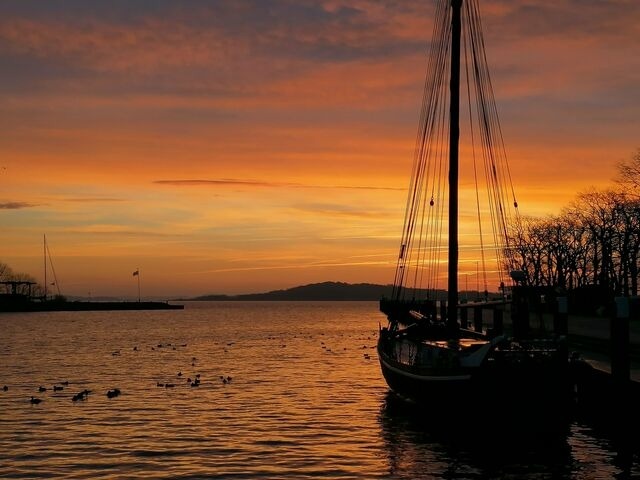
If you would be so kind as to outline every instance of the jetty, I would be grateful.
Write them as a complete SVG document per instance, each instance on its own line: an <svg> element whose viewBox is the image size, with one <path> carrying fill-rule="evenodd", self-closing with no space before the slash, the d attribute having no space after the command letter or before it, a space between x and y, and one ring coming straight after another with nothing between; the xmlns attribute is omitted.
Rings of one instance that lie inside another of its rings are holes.
<svg viewBox="0 0 640 480"><path fill-rule="evenodd" d="M121 310L167 310L184 309L184 304L171 304L167 301L68 301L62 298L56 297L48 299L31 296L31 288L36 282L20 281L4 281L0 283L9 289L8 293L0 294L0 312L33 312L56 311L98 311ZM25 294L19 293L19 287L26 287L29 292Z"/></svg>
<svg viewBox="0 0 640 480"><path fill-rule="evenodd" d="M0 299L0 312L33 312L56 311L111 311L134 310L171 310L184 309L184 305L180 304L171 304L167 302L153 301L109 301L105 302L93 301L69 301L59 302L55 301L37 302L4 302Z"/></svg>

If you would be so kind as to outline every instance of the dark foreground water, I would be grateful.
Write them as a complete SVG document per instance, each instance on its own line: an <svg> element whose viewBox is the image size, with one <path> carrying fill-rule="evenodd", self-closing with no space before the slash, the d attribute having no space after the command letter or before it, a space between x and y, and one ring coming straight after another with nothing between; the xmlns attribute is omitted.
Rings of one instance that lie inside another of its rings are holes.
<svg viewBox="0 0 640 480"><path fill-rule="evenodd" d="M0 392L0 476L8 478L304 478L437 478L590 479L629 478L640 474L637 453L624 442L595 431L591 426L574 421L564 433L548 438L523 432L505 439L497 428L448 424L444 411L436 427L390 395L381 376L374 348L379 320L383 320L374 302L264 302L248 303L188 303L184 311L150 312L66 312L15 314L0 314L0 387L7 384L9 390ZM85 389L92 390L87 399L72 402L72 396ZM193 388L186 380L200 374L201 385ZM120 388L120 396L107 398L107 390ZM69 381L62 391L53 391L52 386ZM44 400L39 404L30 404L31 395ZM176 386L159 388L158 383ZM496 424L509 420L496 418Z"/></svg>

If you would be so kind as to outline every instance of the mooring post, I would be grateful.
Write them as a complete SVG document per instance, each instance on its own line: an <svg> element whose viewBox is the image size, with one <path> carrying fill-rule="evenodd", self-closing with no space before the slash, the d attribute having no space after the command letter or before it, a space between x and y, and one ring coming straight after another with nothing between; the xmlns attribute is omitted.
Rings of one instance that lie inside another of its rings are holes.
<svg viewBox="0 0 640 480"><path fill-rule="evenodd" d="M494 336L502 335L504 330L503 323L503 311L497 307L493 309L493 332Z"/></svg>
<svg viewBox="0 0 640 480"><path fill-rule="evenodd" d="M466 329L468 328L468 307L462 307L460 310L460 318L461 328Z"/></svg>
<svg viewBox="0 0 640 480"><path fill-rule="evenodd" d="M555 335L561 337L565 337L564 340L559 342L558 349L558 354L563 361L568 361L569 357L568 344L567 338L568 332L568 301L567 297L557 297L556 300L553 318L553 330Z"/></svg>
<svg viewBox="0 0 640 480"><path fill-rule="evenodd" d="M482 307L478 306L474 307L474 330L477 332L482 332L483 323L482 312Z"/></svg>
<svg viewBox="0 0 640 480"><path fill-rule="evenodd" d="M556 302L554 314L553 323L554 333L557 335L568 335L568 301L567 297L557 297Z"/></svg>
<svg viewBox="0 0 640 480"><path fill-rule="evenodd" d="M514 336L517 338L527 337L529 333L529 312L528 299L526 293L525 287L521 286L515 286L512 292L511 315L512 324Z"/></svg>
<svg viewBox="0 0 640 480"><path fill-rule="evenodd" d="M611 319L610 327L611 369L611 373L614 381L617 385L622 386L626 385L630 379L629 340L629 297L615 297L615 312Z"/></svg>
<svg viewBox="0 0 640 480"><path fill-rule="evenodd" d="M430 305L430 312L429 314L434 320L437 319L438 315L438 306L435 302Z"/></svg>
<svg viewBox="0 0 640 480"><path fill-rule="evenodd" d="M535 304L535 308L537 313L538 319L538 327L541 332L545 332L546 328L544 318L545 309L546 305L546 295L540 295L537 299Z"/></svg>

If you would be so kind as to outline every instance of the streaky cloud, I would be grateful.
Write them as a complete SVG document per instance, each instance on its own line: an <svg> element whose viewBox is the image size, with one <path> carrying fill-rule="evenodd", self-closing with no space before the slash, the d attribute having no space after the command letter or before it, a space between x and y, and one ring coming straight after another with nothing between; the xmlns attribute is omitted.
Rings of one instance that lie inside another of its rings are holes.
<svg viewBox="0 0 640 480"><path fill-rule="evenodd" d="M280 270L287 270L304 269L312 267L317 268L331 268L340 267L363 266L385 266L394 262L388 261L380 260L382 261L366 261L356 262L352 261L338 262L312 262L300 264L276 265L270 265L243 267L236 267L207 270L193 273L223 273L234 272Z"/></svg>
<svg viewBox="0 0 640 480"><path fill-rule="evenodd" d="M74 197L72 198L65 198L64 201L69 202L76 202L80 203L95 202L99 203L106 202L104 203L115 202L123 202L127 200L120 198L96 197Z"/></svg>
<svg viewBox="0 0 640 480"><path fill-rule="evenodd" d="M154 184L175 186L244 186L255 187L278 188L296 188L319 189L343 189L366 190L375 190L404 191L404 188L357 185L318 185L283 182L273 182L257 180L229 179L176 179L174 180L157 180L153 181Z"/></svg>
<svg viewBox="0 0 640 480"><path fill-rule="evenodd" d="M66 233L81 235L115 236L116 237L120 236L127 237L144 237L146 238L151 237L164 238L183 237L186 235L175 233L171 233L155 232L151 231L118 229L100 228L78 228L66 230Z"/></svg>
<svg viewBox="0 0 640 480"><path fill-rule="evenodd" d="M152 183L163 185L184 186L204 186L208 185L215 186L245 186L268 187L287 187L300 186L299 184L287 183L272 182L252 180L228 179L179 179L177 180L156 180Z"/></svg>
<svg viewBox="0 0 640 480"><path fill-rule="evenodd" d="M296 205L295 208L300 211L309 212L317 215L340 216L353 217L376 218L380 216L380 212L374 211L367 211L340 204L322 204L319 203L315 204L306 204Z"/></svg>
<svg viewBox="0 0 640 480"><path fill-rule="evenodd" d="M3 203L0 203L0 209L13 210L27 208L37 207L39 205L37 204L33 204L25 202L7 202Z"/></svg>

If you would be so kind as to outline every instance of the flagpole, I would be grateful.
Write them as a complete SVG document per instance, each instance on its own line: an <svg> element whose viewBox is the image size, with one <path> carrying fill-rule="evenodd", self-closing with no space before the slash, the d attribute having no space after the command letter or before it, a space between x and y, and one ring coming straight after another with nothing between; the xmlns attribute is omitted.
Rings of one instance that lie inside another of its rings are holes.
<svg viewBox="0 0 640 480"><path fill-rule="evenodd" d="M139 269L138 267L136 271L137 273L138 291L138 301L140 304L141 299L140 292L140 278Z"/></svg>
<svg viewBox="0 0 640 480"><path fill-rule="evenodd" d="M46 234L43 234L43 251L44 273L44 299L46 302L47 298L47 268L46 247Z"/></svg>

